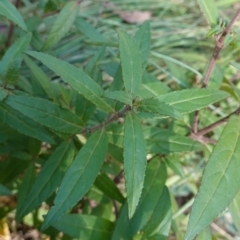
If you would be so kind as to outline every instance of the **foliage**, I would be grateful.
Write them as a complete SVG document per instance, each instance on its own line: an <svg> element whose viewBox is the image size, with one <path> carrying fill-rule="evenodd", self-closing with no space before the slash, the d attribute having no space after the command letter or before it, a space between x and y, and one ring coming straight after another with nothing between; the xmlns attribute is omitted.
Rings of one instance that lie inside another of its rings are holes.
<svg viewBox="0 0 240 240"><path fill-rule="evenodd" d="M0 69L0 220L9 221L10 214L20 224L33 227L41 233L55 239L127 239L167 239L173 237L180 239L211 239L217 236L211 232L212 223L229 205L236 227L239 231L240 215L235 213L239 210L240 164L238 159L240 152L240 124L238 104L240 97L239 85L234 81L239 78L238 70L239 32L232 26L240 15L240 9L232 20L219 17L223 6L230 6L235 2L198 0L194 7L210 26L210 31L195 24L196 38L186 37L181 41L182 36L173 31L169 34L169 22L165 24L160 40L155 40L159 30L154 19L145 21L141 25L119 24L116 31L112 31L111 23L101 15L95 25L91 20L91 9L101 6L101 11L111 14L107 8L127 21L126 15L130 10L120 9L132 2L113 1L113 5L88 1L68 1L56 0L40 1L16 0L16 6L10 1L2 0L0 4L1 21L9 31L0 41L2 43ZM154 8L159 7L166 12L167 1L162 5L142 0L138 6L143 11L147 4L155 15ZM196 43L197 33L209 38ZM213 50L213 57L199 54L198 49L203 53ZM170 1L169 10L178 11L177 6ZM220 52L223 56L220 62L216 62ZM171 18L172 23L178 24L177 19ZM187 11L186 6L181 6L182 11ZM193 204L190 216L188 209ZM216 44L211 38L216 38ZM185 202L180 204L182 198Z"/></svg>

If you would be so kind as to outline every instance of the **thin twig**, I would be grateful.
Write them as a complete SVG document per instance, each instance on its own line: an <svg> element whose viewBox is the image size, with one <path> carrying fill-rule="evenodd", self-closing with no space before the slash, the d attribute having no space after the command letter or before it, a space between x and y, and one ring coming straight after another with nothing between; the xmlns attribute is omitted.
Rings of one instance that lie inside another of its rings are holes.
<svg viewBox="0 0 240 240"><path fill-rule="evenodd" d="M113 200L112 199L114 208L116 219L118 219L119 215L119 213L117 205L115 200Z"/></svg>
<svg viewBox="0 0 240 240"><path fill-rule="evenodd" d="M240 7L232 19L229 24L224 30L221 35L216 41L215 47L210 61L205 75L203 81L202 88L206 88L208 84L213 71L216 64L216 61L220 53L224 46L224 41L227 35L230 33L231 29L240 16ZM198 130L199 112L200 111L196 111L194 117L192 131L195 134L197 134Z"/></svg>
<svg viewBox="0 0 240 240"><path fill-rule="evenodd" d="M132 109L131 106L127 105L124 109L116 113L115 113L102 123L92 127L88 128L84 128L81 132L81 134L86 134L84 133L90 132L92 133L100 129L105 127L114 121L118 120L117 119L122 117L128 112Z"/></svg>

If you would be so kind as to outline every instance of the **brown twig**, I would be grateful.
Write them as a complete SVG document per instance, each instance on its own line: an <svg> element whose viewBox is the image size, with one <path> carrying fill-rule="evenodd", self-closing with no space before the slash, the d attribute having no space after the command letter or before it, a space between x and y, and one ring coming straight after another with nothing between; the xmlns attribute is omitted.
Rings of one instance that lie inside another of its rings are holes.
<svg viewBox="0 0 240 240"><path fill-rule="evenodd" d="M105 127L111 123L111 122L115 121L119 118L123 117L126 113L130 111L132 108L131 106L127 105L124 109L116 113L115 113L102 123L92 127L88 128L84 128L81 132L81 134L86 134L84 133L90 132L92 133L100 129Z"/></svg>
<svg viewBox="0 0 240 240"><path fill-rule="evenodd" d="M216 61L220 53L224 46L224 41L227 35L230 33L231 29L240 16L240 10L239 8L235 15L232 19L229 24L224 30L221 35L216 41L215 47L210 61L205 75L203 81L202 88L206 88L208 84L213 71L216 63ZM196 111L194 117L192 131L195 134L197 134L198 130L199 112L200 111Z"/></svg>

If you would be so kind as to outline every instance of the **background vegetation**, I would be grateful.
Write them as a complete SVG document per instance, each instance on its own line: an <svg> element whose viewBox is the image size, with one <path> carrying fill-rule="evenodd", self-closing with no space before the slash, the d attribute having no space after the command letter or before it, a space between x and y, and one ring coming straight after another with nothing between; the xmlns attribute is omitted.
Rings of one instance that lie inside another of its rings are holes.
<svg viewBox="0 0 240 240"><path fill-rule="evenodd" d="M234 25L221 42L222 34L240 8L237 0L202 1L173 0L163 1L142 0L82 1L44 0L39 1L21 0L12 1L2 0L0 4L0 115L0 236L5 239L183 239L188 227L187 239L192 239L200 232L197 239L238 239L240 228L240 196L238 192L240 179L239 153L240 149L238 108L240 95L239 86L239 22L235 21ZM203 84L212 55L218 46L220 54L207 84ZM209 159L202 182L202 187L189 222L191 207L201 184L202 173ZM134 87L129 83L131 75L136 79L142 79L140 83L133 81ZM84 80L81 86L74 80L79 78ZM71 193L71 183L77 184ZM134 162L126 161L136 155ZM83 168L81 179L79 172Z"/></svg>

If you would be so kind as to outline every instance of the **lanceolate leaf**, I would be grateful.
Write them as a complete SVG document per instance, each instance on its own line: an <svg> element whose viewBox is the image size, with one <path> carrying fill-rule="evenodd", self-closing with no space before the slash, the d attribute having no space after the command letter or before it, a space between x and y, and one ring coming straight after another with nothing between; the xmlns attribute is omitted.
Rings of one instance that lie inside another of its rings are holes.
<svg viewBox="0 0 240 240"><path fill-rule="evenodd" d="M145 69L147 64L151 41L150 25L149 21L145 21L142 25L137 32L135 36L135 39L138 45L141 52L142 60L142 66L143 70Z"/></svg>
<svg viewBox="0 0 240 240"><path fill-rule="evenodd" d="M59 185L65 173L72 161L74 156L75 150L74 146L71 140L67 142L60 144L44 165L41 171L26 198L27 199L21 207L22 208L18 208L16 217L18 221L24 216L40 205L44 201L54 192Z"/></svg>
<svg viewBox="0 0 240 240"><path fill-rule="evenodd" d="M126 104L131 105L132 105L131 94L127 92L121 91L113 91L105 93L104 97L105 95L105 97L114 99Z"/></svg>
<svg viewBox="0 0 240 240"><path fill-rule="evenodd" d="M107 175L108 174L103 173L97 177L94 184L99 189L107 196L112 199L114 199L120 202L121 203L123 203L125 199L115 184Z"/></svg>
<svg viewBox="0 0 240 240"><path fill-rule="evenodd" d="M57 221L58 222L53 223L53 226L60 231L65 233L74 238L80 239L83 240L97 240L95 239L104 240L110 240L111 238L112 233L114 225L113 223L105 219L90 215L78 214L67 214L63 216Z"/></svg>
<svg viewBox="0 0 240 240"><path fill-rule="evenodd" d="M104 161L108 143L106 134L103 130L99 130L90 137L85 145L81 149L77 155L73 162L67 171L61 184L54 202L55 205L51 208L47 215L43 224L42 228L45 229L52 224L62 216L82 198L91 187Z"/></svg>
<svg viewBox="0 0 240 240"><path fill-rule="evenodd" d="M189 90L184 90L172 92L164 95L161 95L158 99L170 105L179 111L180 113L185 114L194 111L198 110L211 104L225 98L229 96L229 94L225 92L217 90L207 89L187 89Z"/></svg>
<svg viewBox="0 0 240 240"><path fill-rule="evenodd" d="M4 75L11 66L19 56L21 53L22 52L26 50L28 46L31 39L31 34L26 34L13 43L10 48L8 48L0 62L0 76ZM0 4L0 10L1 8L1 2Z"/></svg>
<svg viewBox="0 0 240 240"><path fill-rule="evenodd" d="M28 51L27 53L40 61L57 74L67 83L74 89L78 92L101 109L108 112L112 112L114 111L110 105L102 98L103 94L103 92L102 88L87 75L79 69L72 65L59 59L43 53Z"/></svg>
<svg viewBox="0 0 240 240"><path fill-rule="evenodd" d="M60 107L60 106L44 99L31 97L32 96L20 95L10 95L6 98L5 103L27 116L37 122L55 130L60 132L69 133L78 133L81 129L82 121L74 114L68 110Z"/></svg>
<svg viewBox="0 0 240 240"><path fill-rule="evenodd" d="M218 24L220 16L219 18L219 16L217 7L215 2L213 1L215 0L197 0L197 4L198 3L200 8L204 15L209 25L214 26Z"/></svg>
<svg viewBox="0 0 240 240"><path fill-rule="evenodd" d="M78 1L69 1L71 2L67 2L65 6L63 7L53 25L45 43L44 42L43 50L46 50L50 48L56 44L60 39L66 35L76 18L79 10L79 4L76 2Z"/></svg>
<svg viewBox="0 0 240 240"><path fill-rule="evenodd" d="M19 112L4 103L0 103L0 115L1 121L5 123L14 129L23 134L37 139L41 141L46 142L51 144L55 143L54 139L51 136L49 132L40 125L29 118L23 115Z"/></svg>
<svg viewBox="0 0 240 240"><path fill-rule="evenodd" d="M6 187L4 185L0 184L0 196L7 196L12 195L11 191Z"/></svg>
<svg viewBox="0 0 240 240"><path fill-rule="evenodd" d="M131 93L132 94L132 98L136 97L137 93L138 93L141 82L142 76L142 66L141 53L138 46L136 42L131 36L124 32L120 31L118 31L119 37L119 47L120 55L122 70L124 84L126 91Z"/></svg>
<svg viewBox="0 0 240 240"><path fill-rule="evenodd" d="M152 214L147 225L143 230L144 234L143 235L142 240L146 239L155 240L166 240L168 237L171 226L172 219L170 218L172 217L171 212L171 201L168 189L165 187L157 203L155 208L152 212Z"/></svg>
<svg viewBox="0 0 240 240"><path fill-rule="evenodd" d="M185 238L185 240L192 240L196 235L213 221L217 216L220 213L228 206L240 188L240 163L239 159L240 151L240 116L232 116L223 131L217 144L214 149L206 166L203 175L201 186L199 192L193 205Z"/></svg>
<svg viewBox="0 0 240 240"><path fill-rule="evenodd" d="M144 137L140 123L136 116L132 114L128 114L125 119L124 150L124 169L126 182L127 196L129 215L130 219L133 215L139 202L143 186L144 179L145 175L146 163L147 162L146 157L145 142Z"/></svg>
<svg viewBox="0 0 240 240"><path fill-rule="evenodd" d="M144 99L139 101L138 101L134 104L137 106L138 110L143 112L158 113L161 115L165 116L169 116L177 119L181 118L181 114L173 107L157 99Z"/></svg>
<svg viewBox="0 0 240 240"><path fill-rule="evenodd" d="M28 201L28 199L27 195L28 195L34 181L36 177L36 171L35 166L32 162L26 171L22 182L19 188L18 194L17 211L17 212L22 208L23 208ZM17 215L16 218L17 220Z"/></svg>
<svg viewBox="0 0 240 240"><path fill-rule="evenodd" d="M2 88L0 88L0 101L1 101L8 95L8 91Z"/></svg>
<svg viewBox="0 0 240 240"><path fill-rule="evenodd" d="M27 27L22 17L18 11L12 3L8 0L1 0L0 3L0 15L2 15L6 17L7 18L12 21L25 31L29 31L27 29Z"/></svg>

